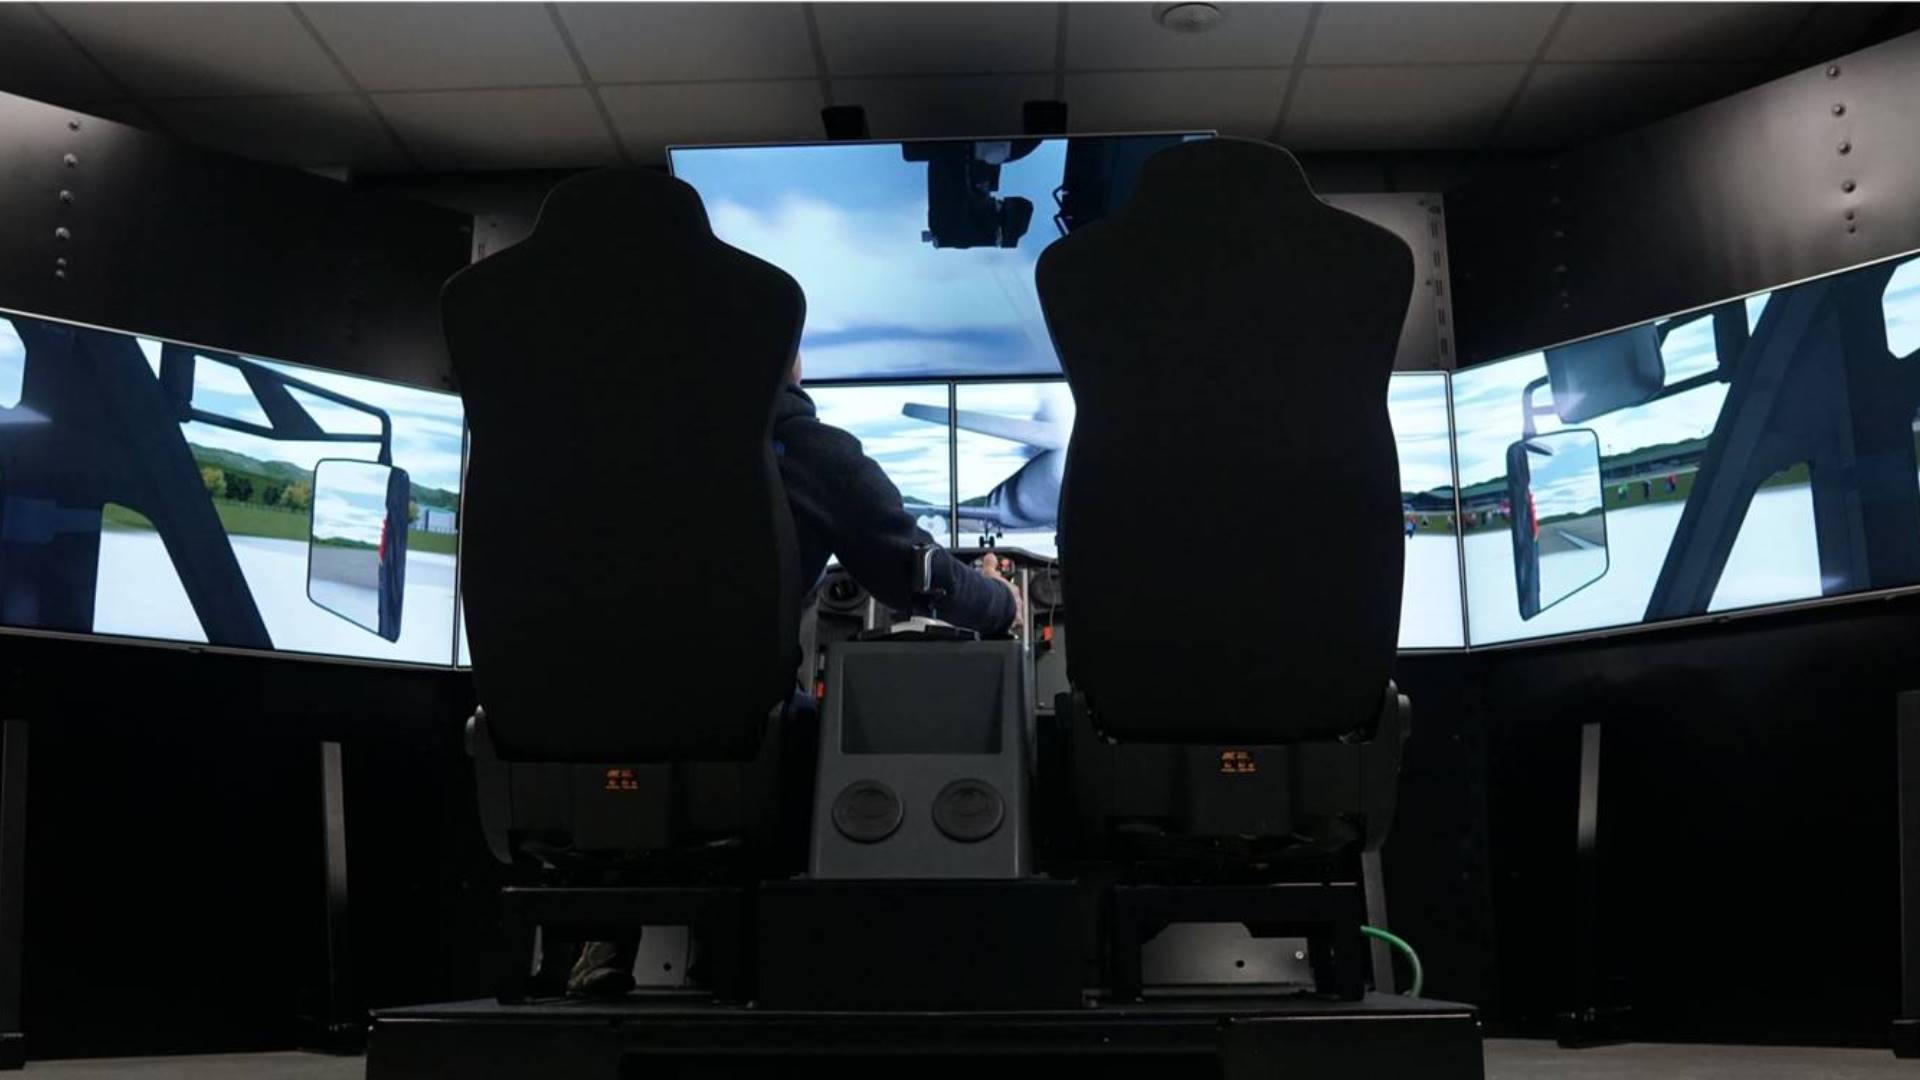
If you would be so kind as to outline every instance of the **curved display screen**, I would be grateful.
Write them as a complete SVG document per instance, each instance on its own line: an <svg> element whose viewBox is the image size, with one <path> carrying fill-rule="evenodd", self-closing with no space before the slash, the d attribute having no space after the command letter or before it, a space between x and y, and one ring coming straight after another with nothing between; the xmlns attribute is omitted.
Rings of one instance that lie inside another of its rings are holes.
<svg viewBox="0 0 1920 1080"><path fill-rule="evenodd" d="M1920 585L1920 466L1915 463L1920 405L1920 257L1909 255L1458 372L1453 378L1471 645L1495 643Z"/></svg>
<svg viewBox="0 0 1920 1080"><path fill-rule="evenodd" d="M1446 375L1396 373L1387 400L1398 447L1406 557L1400 641L1402 648L1476 647L1920 585L1920 255L1907 255ZM455 566L464 430L458 396L0 310L0 627L438 665L465 664ZM892 479L923 529L952 546L1004 545L1051 556L1074 401L1058 376L990 381L925 377L809 386L823 421L854 433ZM869 376L897 371L844 351L832 362ZM1155 519L1144 499L1142 523L1180 545L1180 522ZM934 349L916 354L950 367L963 353ZM1287 478L1276 476L1265 498L1290 500ZM1040 353L1011 351L1000 359L1038 366ZM1026 310L1005 295L995 317Z"/></svg>

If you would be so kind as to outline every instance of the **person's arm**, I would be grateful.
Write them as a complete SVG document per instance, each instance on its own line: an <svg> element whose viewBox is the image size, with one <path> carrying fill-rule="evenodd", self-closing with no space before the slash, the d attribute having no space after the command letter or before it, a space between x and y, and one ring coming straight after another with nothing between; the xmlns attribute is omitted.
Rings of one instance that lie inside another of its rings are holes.
<svg viewBox="0 0 1920 1080"><path fill-rule="evenodd" d="M825 537L844 568L880 601L897 610L913 610L914 547L935 543L906 510L901 495L877 463L865 456L855 436L817 421L809 399L806 409L783 416L774 433L782 448L780 460L782 478L799 530ZM946 621L990 635L1008 631L1015 618L1015 600L1006 582L988 579L941 549L933 554L932 586L945 594L933 613Z"/></svg>

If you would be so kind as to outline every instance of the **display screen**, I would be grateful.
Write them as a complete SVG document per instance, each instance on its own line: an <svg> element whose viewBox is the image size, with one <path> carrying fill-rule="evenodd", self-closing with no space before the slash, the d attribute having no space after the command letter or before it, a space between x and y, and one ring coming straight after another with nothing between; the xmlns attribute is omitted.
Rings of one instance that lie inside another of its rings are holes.
<svg viewBox="0 0 1920 1080"><path fill-rule="evenodd" d="M446 666L454 660L454 600L463 416L457 396L0 311L0 624L14 628L127 636Z"/></svg>
<svg viewBox="0 0 1920 1080"><path fill-rule="evenodd" d="M1031 382L959 385L956 392L955 435L957 447L957 521L959 540L963 546L977 545L990 536L995 543L1057 558L1057 522L1059 495L1075 413L1074 401L1065 381L1049 380Z"/></svg>
<svg viewBox="0 0 1920 1080"><path fill-rule="evenodd" d="M1389 381L1388 408L1396 445L1406 548L1399 636L1400 648L1442 648L1463 646L1465 633L1461 604L1460 553L1457 532L1447 376L1441 373L1395 373Z"/></svg>
<svg viewBox="0 0 1920 1080"><path fill-rule="evenodd" d="M1920 469L1916 468L1915 417L1920 390L1920 258L1903 257L1456 373L1453 381L1471 643L1478 645L1920 584Z"/></svg>
<svg viewBox="0 0 1920 1080"><path fill-rule="evenodd" d="M808 301L801 353L807 378L829 380L1058 374L1060 369L1040 309L1033 272L1041 251L1069 230L1103 216L1130 196L1140 166L1153 152L1200 135L1133 135L1071 138L672 148L668 154L673 173L699 191L717 237L784 269L798 280Z"/></svg>
<svg viewBox="0 0 1920 1080"><path fill-rule="evenodd" d="M923 528L940 541L964 547L995 545L1057 558L1057 510L1066 451L1075 415L1074 401L1064 380L1049 379L996 383L940 383L810 387L821 421L851 432L890 477ZM1403 373L1391 377L1388 405L1398 447L1407 530L1407 557L1400 639L1402 648L1460 647L1463 643L1458 542L1456 535L1446 376L1438 373ZM946 506L958 506L950 527ZM954 412L945 405L951 388Z"/></svg>
<svg viewBox="0 0 1920 1080"><path fill-rule="evenodd" d="M951 463L948 420L948 383L915 383L874 386L827 387L810 390L820 421L855 435L865 454L879 464L900 492L904 506L916 516L917 524L942 544L950 544Z"/></svg>

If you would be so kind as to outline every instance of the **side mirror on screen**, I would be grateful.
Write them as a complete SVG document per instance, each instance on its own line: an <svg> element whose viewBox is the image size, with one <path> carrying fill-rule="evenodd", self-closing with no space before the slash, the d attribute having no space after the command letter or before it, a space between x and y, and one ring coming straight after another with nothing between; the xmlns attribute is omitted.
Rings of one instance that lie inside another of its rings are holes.
<svg viewBox="0 0 1920 1080"><path fill-rule="evenodd" d="M1610 567L1598 436L1589 429L1570 429L1524 439L1510 445L1507 452L1507 480L1516 585L1521 619L1530 619L1603 577Z"/></svg>
<svg viewBox="0 0 1920 1080"><path fill-rule="evenodd" d="M401 627L411 495L411 482L405 470L360 460L330 459L319 462L314 470L307 589L310 602L390 641L397 641Z"/></svg>
<svg viewBox="0 0 1920 1080"><path fill-rule="evenodd" d="M1544 351L1554 410L1562 423L1576 424L1618 409L1642 404L1661 392L1665 383L1665 364L1656 327L1649 323Z"/></svg>

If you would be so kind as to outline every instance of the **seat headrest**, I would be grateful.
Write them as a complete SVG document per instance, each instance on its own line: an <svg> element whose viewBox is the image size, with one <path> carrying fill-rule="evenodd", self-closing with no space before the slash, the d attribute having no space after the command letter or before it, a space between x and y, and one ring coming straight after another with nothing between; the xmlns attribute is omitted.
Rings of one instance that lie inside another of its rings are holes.
<svg viewBox="0 0 1920 1080"><path fill-rule="evenodd" d="M1097 723L1116 737L1166 741L1282 743L1345 733L1374 722L1394 658L1404 557L1396 451L1386 409L1387 384L1412 288L1412 253L1396 236L1315 198L1296 160L1279 148L1244 139L1185 142L1148 158L1132 199L1119 213L1076 230L1044 251L1036 275L1046 319L1077 404L1059 516L1063 585L1074 611L1068 676L1088 696Z"/></svg>
<svg viewBox="0 0 1920 1080"><path fill-rule="evenodd" d="M799 553L770 435L775 407L798 349L805 299L790 275L713 237L702 202L687 184L648 170L609 170L570 178L549 194L531 237L455 275L442 293L443 323L472 432L463 514L462 581L475 680L497 746L507 758L597 762L742 760L755 753L768 713L793 690L798 659Z"/></svg>

